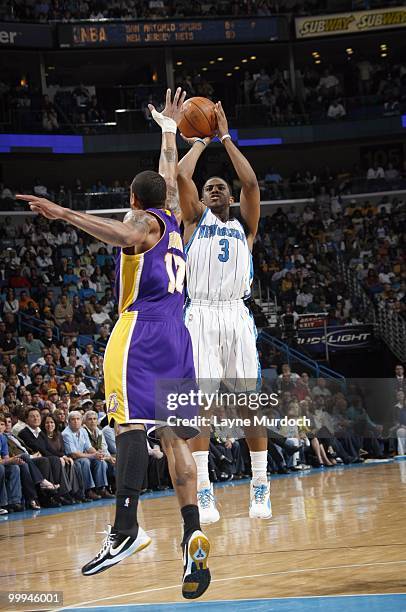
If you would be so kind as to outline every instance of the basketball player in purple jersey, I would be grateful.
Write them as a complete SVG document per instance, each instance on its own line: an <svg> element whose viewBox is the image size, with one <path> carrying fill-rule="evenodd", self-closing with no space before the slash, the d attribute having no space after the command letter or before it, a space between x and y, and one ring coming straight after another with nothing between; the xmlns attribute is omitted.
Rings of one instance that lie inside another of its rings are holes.
<svg viewBox="0 0 406 612"><path fill-rule="evenodd" d="M178 436L162 418L162 406L156 406L155 392L160 380L194 380L195 376L190 335L183 322L185 258L179 227L172 209L176 199L177 156L176 133L185 94L179 88L171 102L171 91L167 91L165 110L160 114L150 105L150 111L162 130L160 174L150 171L142 172L135 177L131 186L131 213L121 222L66 209L43 198L27 195L16 196L28 201L32 210L50 219L62 219L102 241L120 248L116 270L116 292L120 316L112 332L105 352L104 373L108 419L115 425L117 438L116 483L116 513L113 527L109 526L100 553L82 568L83 575L94 575L107 569L151 544L151 539L137 523L137 506L148 464L146 431L156 430L168 459L168 464L184 523L184 533L182 543L184 566L182 593L186 599L200 598L210 584L210 573L207 564L210 547L207 537L201 532L196 493L196 468L185 438L198 433L189 429Z"/></svg>

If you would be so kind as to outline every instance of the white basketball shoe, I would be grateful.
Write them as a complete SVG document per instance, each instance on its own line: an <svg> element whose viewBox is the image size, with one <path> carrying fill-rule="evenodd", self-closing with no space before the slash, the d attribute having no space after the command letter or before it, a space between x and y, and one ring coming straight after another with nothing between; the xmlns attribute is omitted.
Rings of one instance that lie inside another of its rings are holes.
<svg viewBox="0 0 406 612"><path fill-rule="evenodd" d="M197 492L197 496L200 520L201 524L208 524L217 522L220 518L220 514L216 507L215 499L213 491L213 484L209 483L203 483L203 487L201 485Z"/></svg>
<svg viewBox="0 0 406 612"><path fill-rule="evenodd" d="M251 480L250 487L250 498L249 517L251 518L268 519L272 517L272 509L270 497L270 486L269 481L267 484L261 483L255 484Z"/></svg>

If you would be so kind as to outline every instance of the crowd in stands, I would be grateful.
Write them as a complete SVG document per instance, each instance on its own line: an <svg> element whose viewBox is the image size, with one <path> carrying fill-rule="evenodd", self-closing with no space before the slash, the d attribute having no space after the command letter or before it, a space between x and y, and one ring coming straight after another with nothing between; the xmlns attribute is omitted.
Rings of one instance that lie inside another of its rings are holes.
<svg viewBox="0 0 406 612"><path fill-rule="evenodd" d="M0 413L0 513L67 504L84 503L112 496L114 491L115 444L113 431L106 422L103 377L103 356L117 313L113 295L114 254L111 248L59 222L37 217L25 219L21 227L7 221L1 228L3 239L0 257ZM391 216L369 205L348 207L345 211L339 210L340 200L333 202L325 197L318 200L317 208L306 208L300 216L293 208L286 214L280 209L272 216L261 219L261 228L254 250L255 265L263 281L272 284L282 304L293 304L298 312L307 312L326 307L330 309L330 322L354 322L353 306L344 286L334 273L334 254L340 250L362 269L370 267L389 275L380 282L389 281L397 301L404 309L404 285L398 285L399 274L405 274L403 262L400 273L395 267L396 256L402 255L401 239L392 223L399 224L404 205L392 204ZM380 457L389 450L383 446L381 427L368 418L360 398L347 396L320 380L311 386L306 373L295 374L285 365L273 386L282 398L273 416L311 414L311 426L300 431L282 427L269 433L269 472L302 469L300 465L334 465L339 458L345 463L361 460L363 456ZM212 428L210 465L212 480L226 480L250 474L249 455L241 432L229 432L220 426ZM161 489L170 486L166 460L157 444L149 448L150 465L145 488ZM402 438L404 428L404 390L403 381L397 397L398 422L392 428L392 437ZM343 435L338 428L353 415L352 435ZM388 243L390 248L378 258L373 249ZM385 272L388 261L396 273ZM405 450L401 438L397 451ZM270 358L262 354L263 366ZM41 183L35 187L41 193Z"/></svg>
<svg viewBox="0 0 406 612"><path fill-rule="evenodd" d="M295 93L293 90L288 71L278 67L257 67L253 70L245 70L242 80L237 73L227 81L227 92L217 74L204 78L198 67L180 71L175 74L176 86L181 86L187 93L187 97L200 96L215 100L221 96L232 124L236 126L289 126L325 122L335 123L345 119L356 120L403 114L406 107L406 63L400 60L372 59L360 57L333 67L326 60L321 67L311 64L296 73ZM31 130L50 132L71 131L78 133L91 134L113 129L123 129L117 123L116 109L119 105L118 100L124 89L113 93L105 88L98 93L94 86L81 84L70 88L58 88L44 95L32 83L16 84L0 82L0 111L4 114L3 124L11 120L18 131ZM140 111L140 117L131 129L126 123L125 130L138 131L154 129L148 109L149 102L159 108L163 98L163 89L155 85L151 81L150 85L133 85L125 90L125 95L121 103L124 108Z"/></svg>
<svg viewBox="0 0 406 612"><path fill-rule="evenodd" d="M355 120L370 117L401 115L406 105L406 62L387 61L383 59L375 60L361 56L334 67L325 62L323 68L310 64L296 74L296 94L293 93L287 71L282 71L278 68L263 68L255 72L245 71L243 80L240 84L239 99L240 103L246 105L258 104L263 105L268 125L296 125L321 121L337 122L346 118ZM247 124L252 123L252 114L246 117ZM240 112L248 112L250 109L241 109Z"/></svg>
<svg viewBox="0 0 406 612"><path fill-rule="evenodd" d="M75 126L75 132L86 134L94 133L97 125L106 122L106 112L100 104L97 97L94 93L94 87L86 87L82 85L69 89L60 89L52 96L43 94L35 87L28 84L12 86L6 83L0 83L0 98L3 104L4 119L9 118L17 129L21 131L35 130L42 132L56 132L70 130Z"/></svg>
<svg viewBox="0 0 406 612"><path fill-rule="evenodd" d="M376 164L364 170L357 164L350 169L341 169L334 172L328 165L315 172L308 170L294 171L289 175L282 173L275 167L270 166L266 172L258 175L262 201L274 201L299 198L308 198L315 199L315 205L325 207L334 215L343 213L342 197L354 194L397 191L406 189L406 163L398 167L389 162L386 167ZM38 178L33 185L21 185L13 187L5 183L0 183L0 210L6 211L21 210L21 205L14 200L15 193L28 193L32 191L37 195L49 197L60 204L74 209L93 208L128 208L129 181L115 179L111 184L101 179L85 185L80 178L69 184L52 183L46 185ZM238 201L241 186L226 163L222 165L221 174L232 186L234 198ZM195 179L199 190L203 186L202 179L208 172L203 160L202 166L197 169ZM377 208L384 206L391 212L393 202L396 208L399 204L397 199L389 200L387 196L383 196ZM13 233L15 231L6 223L6 231ZM351 206L345 216L352 215ZM87 197L90 206L85 206Z"/></svg>
<svg viewBox="0 0 406 612"><path fill-rule="evenodd" d="M6 0L0 13L1 19L45 22L49 20L69 21L76 20L132 19L160 19L190 17L211 17L224 16L233 17L256 16L267 16L275 14L294 14L298 15L351 10L361 10L383 6L396 6L401 4L400 0L391 0L384 2L380 0L306 0L223 0L219 3L202 0L191 4L185 1L163 0L115 0L111 2L104 0L40 0L36 2L28 0Z"/></svg>
<svg viewBox="0 0 406 612"><path fill-rule="evenodd" d="M0 515L30 509L87 503L114 497L116 447L114 430L107 422L100 378L97 391L89 377L83 377L83 362L93 363L94 344L88 343L82 355L77 342L70 343L68 362L75 373L69 374L69 369L57 367L63 351L49 332L35 339L29 331L24 338L32 345L48 344L50 352L43 351L43 355L30 365L30 354L24 346L13 351L10 345L1 348L0 419ZM280 373L270 382L264 379L262 391L274 391L279 403L265 408L266 417L275 419L275 425L268 428L268 474L279 473L363 462L367 459L380 460L406 451L406 385L403 366L397 365L392 387L393 403L392 419L384 436L384 426L371 419L365 407L362 392L355 386L344 387L323 378L311 380L306 372L294 373L288 364L282 364ZM211 428L209 460L210 477L213 482L250 477L250 456L244 433L241 427L224 425L221 419L241 416L236 409L225 404L214 410L216 421ZM165 490L171 486L166 460L158 444L148 445L149 463L145 489ZM271 366L273 358L263 346L260 353L263 366ZM82 366L74 365L73 360L81 360Z"/></svg>
<svg viewBox="0 0 406 612"><path fill-rule="evenodd" d="M274 214L262 217L253 252L254 266L263 288L269 287L283 309L297 314L317 312L328 312L328 325L338 325L360 323L361 305L351 297L345 280L340 271L340 261L353 270L367 291L381 307L387 308L403 317L406 317L406 295L405 228L406 210L404 202L396 197L391 199L384 195L376 205L367 200L353 199L345 206L341 197L325 186L321 186L314 205L305 206L301 213L294 205L286 211L280 207Z"/></svg>
<svg viewBox="0 0 406 612"><path fill-rule="evenodd" d="M369 193L402 190L406 189L406 164L396 167L390 162L384 167L376 163L365 170L356 164L350 169L342 168L334 172L328 165L315 172L306 169L292 172L290 176L282 176L278 169L270 166L264 177L260 177L261 200L280 200L298 197L316 198L317 203L332 201L333 205L337 208L337 199L341 196L362 193ZM334 212L343 212L338 209Z"/></svg>

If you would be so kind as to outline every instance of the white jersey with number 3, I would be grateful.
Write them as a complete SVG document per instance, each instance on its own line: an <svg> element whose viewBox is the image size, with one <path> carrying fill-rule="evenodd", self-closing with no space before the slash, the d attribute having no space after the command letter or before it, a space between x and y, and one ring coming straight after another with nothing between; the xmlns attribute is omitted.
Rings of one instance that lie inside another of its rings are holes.
<svg viewBox="0 0 406 612"><path fill-rule="evenodd" d="M237 219L233 219L223 222L207 208L204 213L185 249L187 256L187 295L192 300L227 301L249 297L252 278L252 258L243 227Z"/></svg>

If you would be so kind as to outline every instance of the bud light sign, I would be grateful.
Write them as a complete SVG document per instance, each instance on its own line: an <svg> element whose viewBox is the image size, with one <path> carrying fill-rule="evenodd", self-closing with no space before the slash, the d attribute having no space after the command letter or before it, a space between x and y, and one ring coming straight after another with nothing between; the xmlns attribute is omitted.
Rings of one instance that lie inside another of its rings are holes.
<svg viewBox="0 0 406 612"><path fill-rule="evenodd" d="M338 352L373 349L375 342L372 325L357 325L353 326L333 327L327 327L327 334L323 327L300 330L298 336L298 346L308 351L315 353L323 353L325 350L326 341L330 352Z"/></svg>

